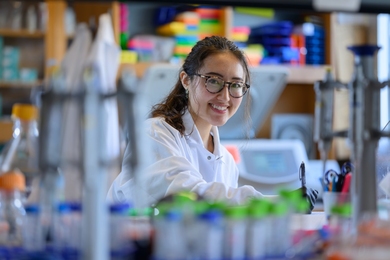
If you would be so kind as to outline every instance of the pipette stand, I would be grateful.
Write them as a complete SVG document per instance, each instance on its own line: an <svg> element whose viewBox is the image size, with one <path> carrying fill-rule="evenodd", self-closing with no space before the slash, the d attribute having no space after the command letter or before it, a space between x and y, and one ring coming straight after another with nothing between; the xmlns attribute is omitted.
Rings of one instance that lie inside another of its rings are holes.
<svg viewBox="0 0 390 260"><path fill-rule="evenodd" d="M377 210L376 157L376 151L378 143L380 137L388 135L385 133L381 133L380 124L380 89L387 85L388 82L380 83L377 79L374 73L374 55L380 47L373 45L350 46L349 48L354 54L354 72L351 80L348 84L350 109L349 126L346 131L333 132L330 127L332 123L329 118L329 114L333 113L333 98L332 105L326 107L327 112L316 112L316 121L318 124L315 128L315 139L319 144L319 149L323 148L320 143L327 143L328 145L333 137L347 137L349 146L351 151L351 161L354 167L353 172L351 191L352 207L352 224L356 231L360 218L366 214L376 214ZM317 94L317 101L321 96L321 89L317 86L324 83L318 82L315 86ZM323 114L328 114L328 118L324 118ZM341 84L332 82L334 86Z"/></svg>

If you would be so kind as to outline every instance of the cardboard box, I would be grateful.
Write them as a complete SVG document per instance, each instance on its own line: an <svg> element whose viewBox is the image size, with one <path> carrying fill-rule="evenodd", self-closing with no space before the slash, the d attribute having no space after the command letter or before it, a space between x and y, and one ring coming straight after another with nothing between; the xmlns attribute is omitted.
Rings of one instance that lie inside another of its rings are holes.
<svg viewBox="0 0 390 260"><path fill-rule="evenodd" d="M0 144L4 144L8 142L12 137L13 129L13 121L9 118L5 118L7 119L0 119Z"/></svg>

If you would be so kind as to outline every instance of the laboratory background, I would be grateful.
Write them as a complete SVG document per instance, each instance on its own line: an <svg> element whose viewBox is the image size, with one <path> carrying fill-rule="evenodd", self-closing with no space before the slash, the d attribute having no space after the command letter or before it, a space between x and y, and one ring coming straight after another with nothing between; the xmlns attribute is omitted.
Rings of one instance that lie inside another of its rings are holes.
<svg viewBox="0 0 390 260"><path fill-rule="evenodd" d="M390 117L389 113L390 43L390 4L385 0L325 1L321 0L239 1L145 1L7 0L0 3L0 259L145 259L168 260L211 259L389 259L390 249ZM212 35L224 36L235 43L247 56L251 75L250 102L245 99L236 113L219 131L222 144L232 153L239 170L239 185L250 185L267 195L278 195L276 199L254 199L244 205L230 206L222 202L208 201L191 192L177 193L149 208L139 207L142 196L128 203L108 203L106 197L109 187L120 171L125 148L130 144L135 193L143 191L142 172L151 151L141 125L153 105L162 100L176 82L181 64L197 41ZM318 191L315 208L309 213L304 199L289 192L306 185ZM245 120L245 107L249 107L251 122L249 133Z"/></svg>

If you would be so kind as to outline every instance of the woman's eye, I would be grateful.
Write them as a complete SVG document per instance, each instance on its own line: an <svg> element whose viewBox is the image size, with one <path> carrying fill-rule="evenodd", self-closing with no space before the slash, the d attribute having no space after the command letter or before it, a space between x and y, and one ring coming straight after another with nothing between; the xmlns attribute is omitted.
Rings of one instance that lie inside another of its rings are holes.
<svg viewBox="0 0 390 260"><path fill-rule="evenodd" d="M210 78L209 78L208 82L211 84L216 85L220 85L220 81L218 79Z"/></svg>
<svg viewBox="0 0 390 260"><path fill-rule="evenodd" d="M242 84L240 83L232 83L231 86L231 88L242 88Z"/></svg>

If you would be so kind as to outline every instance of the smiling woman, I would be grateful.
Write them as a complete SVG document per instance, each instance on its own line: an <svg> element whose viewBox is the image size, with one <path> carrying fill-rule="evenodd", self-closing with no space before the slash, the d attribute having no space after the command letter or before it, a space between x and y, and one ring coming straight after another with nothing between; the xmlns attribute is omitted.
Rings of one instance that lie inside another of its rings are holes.
<svg viewBox="0 0 390 260"><path fill-rule="evenodd" d="M246 58L241 50L232 42L223 37L213 36L199 41L192 49L179 72L179 77L173 89L161 103L155 105L147 122L147 132L152 144L151 164L143 171L142 176L146 185L144 192L148 206L167 196L183 191L191 191L211 201L224 201L232 205L244 204L251 199L265 196L251 186L238 186L239 171L232 156L220 142L218 127L224 125L235 113L250 90L250 76ZM135 183L131 177L131 158L130 149L127 149L123 160L122 171L114 181L109 191L108 200L116 202L131 201Z"/></svg>

